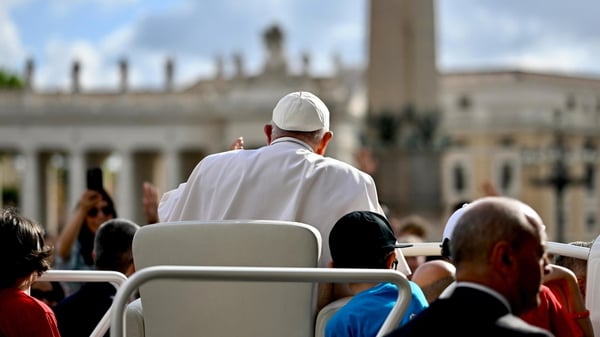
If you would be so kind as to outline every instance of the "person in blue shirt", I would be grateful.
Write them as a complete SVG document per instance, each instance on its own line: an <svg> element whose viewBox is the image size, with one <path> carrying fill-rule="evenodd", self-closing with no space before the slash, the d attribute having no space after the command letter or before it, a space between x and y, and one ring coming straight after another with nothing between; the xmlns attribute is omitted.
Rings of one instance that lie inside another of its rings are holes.
<svg viewBox="0 0 600 337"><path fill-rule="evenodd" d="M391 225L385 217L377 213L366 211L356 211L345 215L337 221L330 233L329 242L332 259L330 265L335 268L393 269L397 262L396 257L396 248L403 247L397 244ZM398 295L398 287L391 283L383 283L353 283L348 286L354 295L350 301L336 312L327 323L325 329L325 337L375 337L395 303ZM400 323L400 327L429 306L426 298L419 286L409 281L412 294L410 304Z"/></svg>

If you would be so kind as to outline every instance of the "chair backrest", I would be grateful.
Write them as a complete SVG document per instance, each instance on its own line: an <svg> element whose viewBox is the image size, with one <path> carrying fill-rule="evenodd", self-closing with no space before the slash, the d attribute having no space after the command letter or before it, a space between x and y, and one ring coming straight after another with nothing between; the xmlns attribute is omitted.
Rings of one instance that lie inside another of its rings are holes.
<svg viewBox="0 0 600 337"><path fill-rule="evenodd" d="M126 335L128 337L145 337L145 330L143 314L143 309L141 304L141 300L142 299L138 298L128 304L125 309Z"/></svg>
<svg viewBox="0 0 600 337"><path fill-rule="evenodd" d="M347 297L341 298L328 304L319 311L316 320L315 328L315 332L314 337L325 337L325 328L330 318L342 307L352 299L352 295Z"/></svg>
<svg viewBox="0 0 600 337"><path fill-rule="evenodd" d="M586 291L586 307L590 312L590 319L592 323L593 329L596 336L600 335L600 291L597 290L600 286L600 236L598 236L593 243L588 256Z"/></svg>
<svg viewBox="0 0 600 337"><path fill-rule="evenodd" d="M156 280L143 285L140 289L146 337L179 336L280 336L284 330L287 336L312 336L315 313L316 287L309 283L215 282L190 282L182 280ZM299 223L276 221L234 221L185 222L163 223L146 226L137 231L133 243L133 252L136 269L160 265L191 266L287 267L318 267L322 238L314 227ZM275 328L278 324L282 325L283 330ZM273 324L263 324L267 321Z"/></svg>

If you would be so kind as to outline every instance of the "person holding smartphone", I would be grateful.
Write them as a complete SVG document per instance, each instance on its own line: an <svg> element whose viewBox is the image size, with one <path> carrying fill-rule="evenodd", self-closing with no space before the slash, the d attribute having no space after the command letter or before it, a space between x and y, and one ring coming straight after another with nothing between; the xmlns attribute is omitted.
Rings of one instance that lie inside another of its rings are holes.
<svg viewBox="0 0 600 337"><path fill-rule="evenodd" d="M58 269L81 270L90 270L94 269L94 264L92 253L95 234L102 223L111 219L117 218L117 213L115 209L113 200L103 187L102 182L102 173L97 169L92 169L88 171L88 188L81 196L74 212L67 224L61 232L56 242L56 263ZM72 286L68 286L67 292L71 293L76 290Z"/></svg>

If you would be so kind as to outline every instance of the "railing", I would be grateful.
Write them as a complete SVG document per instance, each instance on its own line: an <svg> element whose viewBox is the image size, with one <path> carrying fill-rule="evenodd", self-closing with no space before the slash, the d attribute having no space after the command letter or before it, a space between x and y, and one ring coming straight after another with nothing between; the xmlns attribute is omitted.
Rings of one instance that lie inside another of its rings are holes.
<svg viewBox="0 0 600 337"><path fill-rule="evenodd" d="M44 273L37 281L80 282L110 282L118 291L112 306L104 315L92 333L89 337L102 337L111 326L111 336L122 337L124 333L125 324L124 319L126 305L130 297L139 286L153 279L217 280L234 281L332 282L389 281L397 284L400 290L398 300L400 305L402 296L410 296L410 289L405 277L401 274L393 271L383 270L330 269L310 268L265 268L243 267L195 267L157 266L143 269L135 273L129 281L125 275L112 271L102 271L50 270ZM562 243L548 242L548 252L587 260L591 249ZM401 249L405 256L432 256L440 254L441 242L425 242L412 244L414 246ZM379 337L390 331L399 323L402 315L408 305L408 301L405 306L395 307L386 320L380 331Z"/></svg>
<svg viewBox="0 0 600 337"><path fill-rule="evenodd" d="M136 271L118 291L113 302L111 329L111 337L121 337L125 335L126 328L125 323L125 310L130 297L142 284L155 279L210 281L220 280L225 281L249 281L286 282L391 282L397 285L399 289L397 301L376 337L381 337L395 328L399 323L411 300L411 292L409 283L404 275L392 270L369 270L322 268L294 268L272 267L208 267L186 266L153 266Z"/></svg>
<svg viewBox="0 0 600 337"><path fill-rule="evenodd" d="M127 278L124 274L113 271L87 270L49 270L35 281L60 282L109 282L118 290L125 282ZM107 311L97 325L89 337L102 337L107 331L110 326L111 306Z"/></svg>
<svg viewBox="0 0 600 337"><path fill-rule="evenodd" d="M587 260L590 250L591 249L563 243L553 242L548 242L547 245L548 253L552 254L556 254ZM421 243L411 243L413 246L401 249L404 256L433 256L440 255L441 251L441 242L423 242Z"/></svg>

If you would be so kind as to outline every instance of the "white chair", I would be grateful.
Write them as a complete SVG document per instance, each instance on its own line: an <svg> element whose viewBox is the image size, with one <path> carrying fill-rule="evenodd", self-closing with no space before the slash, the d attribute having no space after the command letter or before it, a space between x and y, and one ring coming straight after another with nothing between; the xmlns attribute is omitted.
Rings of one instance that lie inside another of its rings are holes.
<svg viewBox="0 0 600 337"><path fill-rule="evenodd" d="M589 252L587 269L586 294L586 307L590 312L590 317L595 335L600 336L600 291L597 290L600 285L600 236L595 239Z"/></svg>
<svg viewBox="0 0 600 337"><path fill-rule="evenodd" d="M58 282L110 282L117 290L128 279L124 274L114 271L86 270L48 270L40 277L35 281ZM109 308L90 335L90 337L102 337L108 330L110 326L111 308Z"/></svg>
<svg viewBox="0 0 600 337"><path fill-rule="evenodd" d="M352 299L352 295L347 297L341 298L328 304L319 311L316 319L315 330L315 337L325 337L325 328L330 318L342 307Z"/></svg>
<svg viewBox="0 0 600 337"><path fill-rule="evenodd" d="M296 268L276 267L210 267L176 266L154 266L139 270L120 288L115 297L112 314L111 337L123 337L126 330L124 310L129 297L138 287L153 280L179 280L183 282L193 280L222 280L230 282L241 281L252 283L265 281L269 284L276 282L391 282L398 285L398 299L375 337L382 337L397 327L411 300L411 290L407 279L402 273L393 270L373 269ZM250 303L243 299L226 308L207 308L197 311L180 311L180 308L164 308L165 317L155 317L154 320L171 319L174 311L177 315L185 315L191 320L198 320L198 316L203 316L206 310L218 311L214 321L204 321L204 324L194 327L188 324L186 330L175 326L166 336L246 336L262 337L289 336L311 336L314 331L308 331L307 327L312 327L311 320L293 315L281 306L280 312L273 314L269 306L275 304L272 300L267 299L258 303ZM251 328L236 321L239 316L252 311L264 311L270 314L258 317L259 321L253 321ZM293 309L301 309L297 303L286 303L285 307ZM254 325L262 325L260 331L255 330Z"/></svg>
<svg viewBox="0 0 600 337"><path fill-rule="evenodd" d="M205 336L272 336L273 329L264 323L268 317L275 324L285 321L287 336L309 336L313 334L316 303L316 286L310 283L204 282L190 282L170 279L153 281L140 287L145 337L178 336L195 336L201 333ZM236 221L182 222L156 224L140 228L134 237L133 248L134 261L138 272L144 268L161 265L182 266L310 267L317 267L320 258L321 240L320 234L314 227L299 223L276 221ZM292 325L285 317L297 317L296 324Z"/></svg>
<svg viewBox="0 0 600 337"><path fill-rule="evenodd" d="M138 298L127 305L126 310L126 325L127 329L126 332L128 337L145 337L145 329L143 315L143 310L141 302L141 299Z"/></svg>

